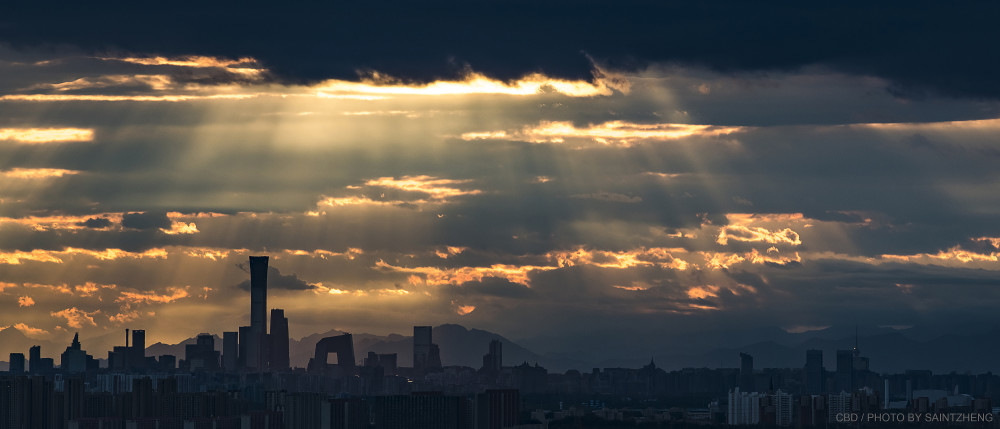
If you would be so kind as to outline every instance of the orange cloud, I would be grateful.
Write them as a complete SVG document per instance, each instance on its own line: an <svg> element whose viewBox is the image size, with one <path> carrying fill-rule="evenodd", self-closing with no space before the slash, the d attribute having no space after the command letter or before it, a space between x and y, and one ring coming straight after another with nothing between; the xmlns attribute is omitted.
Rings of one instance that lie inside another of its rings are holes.
<svg viewBox="0 0 1000 429"><path fill-rule="evenodd" d="M458 306L456 309L456 313L459 315L464 316L469 314L476 310L476 306L469 305L466 305L462 306Z"/></svg>
<svg viewBox="0 0 1000 429"><path fill-rule="evenodd" d="M104 88L117 86L134 85L142 85L154 90L162 90L169 89L174 83L170 76L164 75L105 75L97 77L87 77L81 78L71 81L53 84L37 84L26 89L32 90L39 89L61 91L59 92L87 89Z"/></svg>
<svg viewBox="0 0 1000 429"><path fill-rule="evenodd" d="M923 253L908 255L899 255L887 254L881 255L882 259L891 261L902 262L907 262L927 264L943 264L948 262L969 264L976 262L995 262L1000 261L1000 253L996 252L986 253L980 253L964 250L957 246L944 250L935 254Z"/></svg>
<svg viewBox="0 0 1000 429"><path fill-rule="evenodd" d="M69 327L80 329L85 325L92 326L97 326L93 316L99 312L99 310L92 312L87 312L74 307L55 312L51 312L50 315L54 317L65 318Z"/></svg>
<svg viewBox="0 0 1000 429"><path fill-rule="evenodd" d="M684 253L685 249L667 248L640 248L627 251L616 252L597 250L588 250L581 247L573 251L556 251L547 253L546 256L551 260L555 260L557 266L562 267L580 265L590 265L605 268L617 268L621 269L639 266L655 266L678 270L685 270L689 266L686 261L674 257L672 253Z"/></svg>
<svg viewBox="0 0 1000 429"><path fill-rule="evenodd" d="M113 102L128 101L151 102L178 102L204 100L243 100L266 96L280 96L280 94L264 93L245 93L243 94L179 95L111 95L89 94L9 94L0 96L0 101L23 101L46 102L75 101L92 101Z"/></svg>
<svg viewBox="0 0 1000 429"><path fill-rule="evenodd" d="M34 144L93 141L94 137L94 129L66 128L0 128L0 141L12 141L25 144ZM2 96L1 99L9 96Z"/></svg>
<svg viewBox="0 0 1000 429"><path fill-rule="evenodd" d="M145 303L169 303L189 296L188 292L185 288L169 287L166 294L158 294L154 292L142 292L122 291L119 296L115 301L120 302L136 304Z"/></svg>
<svg viewBox="0 0 1000 429"><path fill-rule="evenodd" d="M123 311L119 313L113 315L109 317L109 321L120 324L130 322L135 320L140 317L139 313L135 309L130 311Z"/></svg>
<svg viewBox="0 0 1000 429"><path fill-rule="evenodd" d="M31 327L23 323L18 323L12 326L12 327L20 331L25 335L31 337L38 337L48 335L49 331L39 328Z"/></svg>
<svg viewBox="0 0 1000 429"><path fill-rule="evenodd" d="M365 182L366 186L381 187L412 192L419 192L428 194L432 200L443 200L450 197L481 194L482 190L462 190L451 186L470 182L470 180L464 180L442 179L425 175L419 176L404 176L400 179L396 179L392 177L381 177L377 179L372 179Z"/></svg>
<svg viewBox="0 0 1000 429"><path fill-rule="evenodd" d="M443 259L447 259L448 257L460 254L466 250L467 250L467 247L446 246L445 250L435 250L435 254L439 257Z"/></svg>
<svg viewBox="0 0 1000 429"><path fill-rule="evenodd" d="M722 245L727 245L729 240L733 240L747 242L765 242L773 244L783 243L793 245L800 245L801 241L798 233L789 228L772 231L762 227L749 227L741 225L728 225L721 228L716 242Z"/></svg>
<svg viewBox="0 0 1000 429"><path fill-rule="evenodd" d="M200 68L223 68L230 72L245 75L249 77L258 77L266 70L255 66L257 62L255 59L247 57L241 58L234 60L205 56L187 56L170 58L159 56L154 57L126 57L122 58L104 57L99 59L110 61L119 61L142 65L155 66L170 66Z"/></svg>
<svg viewBox="0 0 1000 429"><path fill-rule="evenodd" d="M31 297L27 296L23 296L18 298L19 307L29 307L34 306L35 302Z"/></svg>
<svg viewBox="0 0 1000 429"><path fill-rule="evenodd" d="M612 121L599 124L591 124L586 127L578 128L570 121L542 121L537 125L524 127L514 131L493 131L465 133L460 136L464 140L509 139L538 143L563 143L568 139L587 139L603 145L629 147L636 141L643 140L661 141L674 140L691 137L715 137L743 131L745 127L681 124L664 123L660 124L641 124L622 121Z"/></svg>
<svg viewBox="0 0 1000 429"><path fill-rule="evenodd" d="M64 263L62 257L81 255L92 257L101 260L113 260L123 258L141 259L148 258L166 258L168 255L166 250L162 248L158 248L147 250L143 252L130 252L115 248L111 249L98 250L80 249L68 247L61 251L55 251L35 249L30 252L17 251L13 252L0 252L0 264L18 265L25 261L29 261L59 263Z"/></svg>
<svg viewBox="0 0 1000 429"><path fill-rule="evenodd" d="M16 168L6 171L0 172L1 177L13 179L32 179L57 178L69 175L79 174L79 171L50 168Z"/></svg>
<svg viewBox="0 0 1000 429"><path fill-rule="evenodd" d="M535 266L522 266L499 264L495 264L488 267L462 267L445 269L434 267L417 267L409 268L393 266L380 260L375 263L377 268L387 271L414 274L418 276L410 276L410 284L424 283L431 286L446 285L459 285L472 281L481 281L487 277L504 279L510 282L530 287L529 273L537 269L542 271L555 269L557 267Z"/></svg>
<svg viewBox="0 0 1000 429"><path fill-rule="evenodd" d="M106 219L113 225L121 223L122 213L101 213L92 215L82 216L56 215L44 216L31 216L18 218L0 217L0 224L7 223L11 223L21 225L32 229L36 231L60 230L80 230L88 228L84 224L88 219L101 218Z"/></svg>
<svg viewBox="0 0 1000 429"><path fill-rule="evenodd" d="M198 228L194 222L187 223L183 222L178 222L176 221L171 223L171 228L169 229L159 228L160 231L164 233L169 235L190 234L195 234L199 232Z"/></svg>
<svg viewBox="0 0 1000 429"><path fill-rule="evenodd" d="M363 249L355 248L348 248L346 252L335 252L322 249L316 249L312 251L290 249L286 249L285 253L295 256L309 256L313 258L327 259L331 257L344 257L349 260L352 260L359 255L365 254L364 253Z"/></svg>
<svg viewBox="0 0 1000 429"><path fill-rule="evenodd" d="M718 297L718 293L720 289L720 286L708 285L704 285L702 286L697 286L689 288L686 292L687 296L692 299L700 299L713 298Z"/></svg>
<svg viewBox="0 0 1000 429"><path fill-rule="evenodd" d="M1000 237L979 237L977 238L973 238L973 241L986 242L990 243L994 248L1000 249Z"/></svg>
<svg viewBox="0 0 1000 429"><path fill-rule="evenodd" d="M786 257L779 254L771 255L774 252L762 253L753 248L750 252L742 253L714 252L699 252L706 261L706 267L710 269L727 269L734 265L745 262L756 264L761 264L770 263L780 265L786 265L795 262L800 262L803 260L797 251L793 256Z"/></svg>

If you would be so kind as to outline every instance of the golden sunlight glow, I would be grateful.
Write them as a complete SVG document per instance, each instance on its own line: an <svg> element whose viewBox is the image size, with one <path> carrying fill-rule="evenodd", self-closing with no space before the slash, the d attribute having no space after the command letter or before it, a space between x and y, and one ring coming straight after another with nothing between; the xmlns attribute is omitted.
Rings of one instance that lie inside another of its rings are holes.
<svg viewBox="0 0 1000 429"><path fill-rule="evenodd" d="M162 248L151 249L141 252L132 252L114 248L99 250L82 249L67 247L60 251L36 249L29 252L20 251L8 252L0 252L0 264L18 265L25 261L57 263L64 263L63 257L79 255L88 256L100 260L113 260L123 258L142 259L147 258L162 259L167 258L167 251Z"/></svg>
<svg viewBox="0 0 1000 429"><path fill-rule="evenodd" d="M940 265L949 262L966 264L978 262L996 262L1000 261L1000 253L996 252L986 253L981 253L965 250L956 246L946 250L942 250L935 254L923 253L908 255L901 255L885 254L881 255L882 259L890 261Z"/></svg>
<svg viewBox="0 0 1000 429"><path fill-rule="evenodd" d="M116 225L120 224L122 217L122 213L102 213L93 215L81 216L55 215L47 216L33 216L18 218L0 217L0 224L11 223L24 226L36 231L61 230L78 230L88 228L83 224L90 219L106 219L112 225Z"/></svg>
<svg viewBox="0 0 1000 429"><path fill-rule="evenodd" d="M329 80L315 88L320 94L339 95L362 94L389 95L419 95L430 96L480 94L492 94L516 96L525 96L549 93L555 93L572 97L610 96L616 91L623 93L629 93L629 83L622 79L598 77L592 82L555 79L538 73L527 75L516 81L506 82L490 78L480 73L470 72L461 81L437 81L425 84L405 84L383 76L377 73L359 82L353 82L338 80Z"/></svg>
<svg viewBox="0 0 1000 429"><path fill-rule="evenodd" d="M673 248L640 248L627 251L617 252L597 250L588 250L581 247L573 251L556 251L545 254L549 259L555 261L558 267L566 267L580 265L589 265L604 268L614 268L621 269L639 266L657 266L661 268L683 271L688 268L688 262L674 257L671 253L685 253L685 249Z"/></svg>
<svg viewBox="0 0 1000 429"><path fill-rule="evenodd" d="M119 296L115 301L135 304L144 303L168 303L190 296L186 288L168 287L166 294L158 294L154 292L144 292L122 291Z"/></svg>
<svg viewBox="0 0 1000 429"><path fill-rule="evenodd" d="M0 128L0 141L12 141L27 144L59 143L66 142L85 142L94 140L94 129L68 128ZM4 99L9 96L2 96L0 99Z"/></svg>
<svg viewBox="0 0 1000 429"><path fill-rule="evenodd" d="M225 68L227 71L252 77L258 76L266 70L249 66L257 63L256 59L246 57L235 60L231 60L206 56L189 56L170 58L159 56L155 57L128 57L122 58L104 57L99 59L110 61L119 61L142 65L155 66L159 66L163 65L170 66L201 68ZM244 65L244 67L231 67L236 65Z"/></svg>
<svg viewBox="0 0 1000 429"><path fill-rule="evenodd" d="M689 298L694 299L700 299L713 298L718 297L718 293L720 289L720 286L708 285L704 285L702 286L696 286L688 289L686 293Z"/></svg>
<svg viewBox="0 0 1000 429"><path fill-rule="evenodd" d="M170 76L164 75L107 75L98 77L87 77L81 78L71 81L52 84L36 84L26 89L34 89L53 90L62 92L67 91L102 88L130 85L139 85L146 86L153 90L160 91L169 89L174 83Z"/></svg>
<svg viewBox="0 0 1000 429"><path fill-rule="evenodd" d="M733 240L747 242L765 242L773 244L781 244L800 245L801 241L798 233L789 228L785 228L781 230L771 231L762 227L749 227L741 225L728 225L721 228L716 242L722 245L727 245L729 240Z"/></svg>
<svg viewBox="0 0 1000 429"><path fill-rule="evenodd" d="M465 267L451 268L421 267L405 268L391 265L379 259L376 263L376 268L386 271L403 273L416 274L409 277L409 282L415 285L422 283L430 286L451 285L459 286L467 282L479 282L488 277L504 279L530 288L529 272L536 270L551 270L557 267L539 266L523 266L499 264L495 264L489 267Z"/></svg>
<svg viewBox="0 0 1000 429"><path fill-rule="evenodd" d="M570 121L541 121L538 125L525 127L515 131L491 131L465 133L460 136L465 141L491 139L510 139L535 143L563 143L568 139L588 139L603 145L629 147L637 140L666 141L692 137L715 137L743 131L745 127L682 124L641 124L623 121L612 121L599 124L591 124L583 128L578 128Z"/></svg>
<svg viewBox="0 0 1000 429"><path fill-rule="evenodd" d="M0 172L1 177L13 179L32 179L57 178L69 175L79 174L79 171L62 169L48 168L14 168L10 170Z"/></svg>
<svg viewBox="0 0 1000 429"><path fill-rule="evenodd" d="M244 94L179 95L160 95L156 96L146 95L115 95L61 94L11 94L0 96L0 101L23 101L46 102L77 101L90 101L113 102L129 101L148 102L176 102L206 100L243 100L266 96L279 95L270 93L246 93Z"/></svg>
<svg viewBox="0 0 1000 429"><path fill-rule="evenodd" d="M187 234L195 234L199 232L198 228L194 222L187 223L183 222L172 222L170 229L159 228L159 230L166 234L170 235Z"/></svg>
<svg viewBox="0 0 1000 429"><path fill-rule="evenodd" d="M400 179L396 179L392 177L381 177L377 179L372 179L365 182L366 186L381 187L412 192L419 192L428 194L432 199L439 200L443 200L449 197L480 194L482 190L462 190L450 186L471 182L471 180L464 180L442 179L425 175L418 176L404 176Z"/></svg>

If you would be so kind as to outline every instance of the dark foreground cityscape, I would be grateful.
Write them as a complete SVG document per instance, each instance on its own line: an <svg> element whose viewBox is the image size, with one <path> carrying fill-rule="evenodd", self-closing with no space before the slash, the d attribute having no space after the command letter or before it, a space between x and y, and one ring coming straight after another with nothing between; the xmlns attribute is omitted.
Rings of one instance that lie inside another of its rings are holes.
<svg viewBox="0 0 1000 429"><path fill-rule="evenodd" d="M442 429L753 426L812 427L952 426L957 427L994 427L997 410L991 400L1000 390L1000 377L993 374L934 374L928 370L909 370L901 374L879 374L869 370L869 361L858 348L837 351L834 371L825 369L822 350L807 350L803 367L755 369L753 356L741 352L739 368L689 368L668 372L651 363L641 368L595 368L589 372L550 373L538 364L505 365L501 341L468 345L484 349L481 367L443 366L431 326L413 326L413 367L397 366L397 354L368 353L358 365L351 333L319 339L306 369L290 367L288 321L281 308L266 313L268 256L250 257L251 324L222 334L222 353L216 349L215 335L203 334L185 348L184 356L146 356L145 330L125 330L125 345L108 352L106 367L85 351L77 336L61 355L58 367L52 358L41 358L41 347L33 346L27 354L11 353L8 373L0 375L0 429L17 428L121 429L280 428L438 428Z"/></svg>

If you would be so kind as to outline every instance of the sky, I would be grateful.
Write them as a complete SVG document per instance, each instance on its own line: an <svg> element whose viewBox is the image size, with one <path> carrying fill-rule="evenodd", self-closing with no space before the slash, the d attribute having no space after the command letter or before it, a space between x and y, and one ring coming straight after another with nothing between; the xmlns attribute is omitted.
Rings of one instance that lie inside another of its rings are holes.
<svg viewBox="0 0 1000 429"><path fill-rule="evenodd" d="M629 2L430 1L298 6L157 5L5 5L0 12L0 325L46 341L95 336L130 328L147 330L147 342L177 342L201 332L221 333L249 323L248 255L270 255L268 307L285 309L293 338L334 328L357 333L410 333L411 326L453 323L496 332L547 353L593 349L595 338L621 354L680 346L699 337L774 329L797 333L843 324L894 328L996 326L1000 280L1000 143L1000 59L991 53L999 6L979 3L847 2L821 6L778 2L765 7L745 2Z"/></svg>

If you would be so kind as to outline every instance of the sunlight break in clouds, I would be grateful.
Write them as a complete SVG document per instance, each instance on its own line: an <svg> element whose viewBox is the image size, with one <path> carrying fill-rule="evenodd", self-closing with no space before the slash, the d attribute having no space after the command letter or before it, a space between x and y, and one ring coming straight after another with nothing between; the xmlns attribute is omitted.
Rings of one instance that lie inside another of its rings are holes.
<svg viewBox="0 0 1000 429"><path fill-rule="evenodd" d="M68 142L86 142L93 141L94 137L94 129L68 128L0 128L0 141L13 141L18 143L27 144L59 143ZM5 99L10 96L5 96L1 97Z"/></svg>
<svg viewBox="0 0 1000 429"><path fill-rule="evenodd" d="M610 96L616 91L623 93L629 93L629 83L622 79L606 77L603 73L597 73L594 82L574 81L550 78L544 75L536 73L525 76L516 81L506 82L490 78L480 73L469 72L463 81L437 81L425 84L405 84L376 73L360 82L353 82L338 80L327 81L314 88L322 95L366 94L383 95L430 95L495 94L517 96L527 96L553 92L572 97Z"/></svg>
<svg viewBox="0 0 1000 429"><path fill-rule="evenodd" d="M541 121L538 125L525 127L514 131L492 131L463 133L460 138L467 141L476 140L510 139L538 143L563 143L568 139L588 139L603 145L629 147L637 140L675 140L690 137L715 137L743 131L746 127L680 124L644 124L622 121L611 121L598 124L591 124L583 128L578 128L568 121Z"/></svg>
<svg viewBox="0 0 1000 429"><path fill-rule="evenodd" d="M0 172L0 176L13 179L32 179L57 178L69 175L79 174L79 171L53 168L14 168L10 170Z"/></svg>

